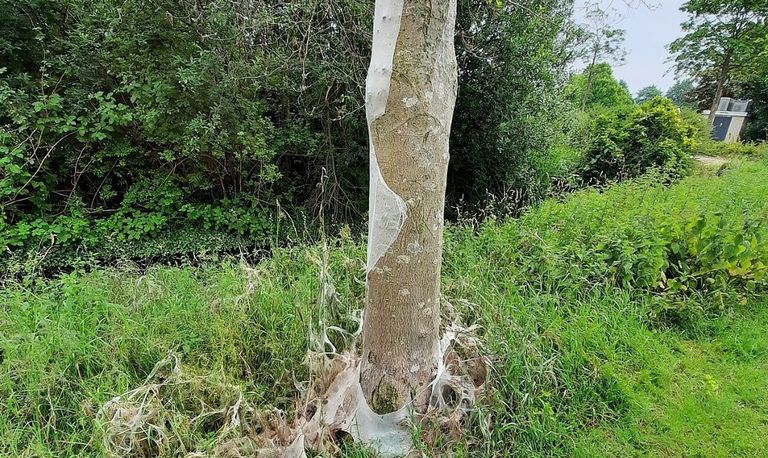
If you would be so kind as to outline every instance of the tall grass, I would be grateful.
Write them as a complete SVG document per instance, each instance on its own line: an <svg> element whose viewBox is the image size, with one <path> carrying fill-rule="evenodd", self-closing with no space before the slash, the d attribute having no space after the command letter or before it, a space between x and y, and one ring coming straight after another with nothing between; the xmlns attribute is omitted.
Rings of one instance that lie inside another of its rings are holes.
<svg viewBox="0 0 768 458"><path fill-rule="evenodd" d="M748 225L768 218L768 164L735 161L722 172L703 172L668 187L651 177L606 189L579 192L562 201L547 201L516 220L457 225L447 230L443 280L445 295L470 321L481 325L487 351L494 361L488 392L473 414L464 441L453 446L456 456L556 456L630 454L648 450L641 423L653 408L653 394L667 390L679 371L680 347L689 337L720 335L723 321L751 311L740 303L767 303L757 264L766 262L765 225ZM320 249L311 246L277 250L273 257L253 267L232 261L204 267L153 267L146 270L126 268L69 274L53 280L32 279L0 289L0 456L98 456L103 454L94 413L105 401L138 385L170 350L181 356L185 371L210 374L240 387L251 404L290 410L296 396L295 382L305 380L308 318L319 294ZM363 305L364 245L345 234L332 240L330 272L339 299L333 320L349 329L355 324L345 316ZM755 237L746 242L753 270L742 276L715 264L725 262L727 245L709 259L690 249L704 236L691 225L703 217L715 241L750 228ZM187 450L211 451L210 427L186 427L183 440ZM681 273L680 262L691 264L689 289L677 288L667 276ZM768 344L755 332L755 354L746 348L748 362L761 357ZM757 438L731 450L747 453L766 443ZM766 396L755 395L747 409L759 410L768 407ZM422 444L432 454L442 453L439 443ZM365 456L358 449L347 456Z"/></svg>

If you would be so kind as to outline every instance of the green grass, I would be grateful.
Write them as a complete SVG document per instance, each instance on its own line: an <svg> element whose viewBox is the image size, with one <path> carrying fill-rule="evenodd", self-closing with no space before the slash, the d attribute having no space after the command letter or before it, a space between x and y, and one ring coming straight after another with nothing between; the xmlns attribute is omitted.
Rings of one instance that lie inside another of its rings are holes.
<svg viewBox="0 0 768 458"><path fill-rule="evenodd" d="M716 320L717 331L705 339L684 339L670 332L656 336L666 344L637 371L626 371L620 376L626 387L627 398L633 407L630 414L616 424L607 424L579 436L575 450L577 456L683 456L699 457L764 456L768 448L768 380L765 376L768 370L768 337L765 332L768 315L768 302L759 302L742 311Z"/></svg>
<svg viewBox="0 0 768 458"><path fill-rule="evenodd" d="M700 154L715 156L719 156L741 158L768 159L768 142L750 143L737 142L731 143L720 142L709 140L700 143L698 149Z"/></svg>
<svg viewBox="0 0 768 458"><path fill-rule="evenodd" d="M756 279L767 254L765 226L756 223L768 216L768 164L734 161L721 173L705 170L668 188L651 179L617 185L605 191L582 191L561 202L547 201L519 219L450 227L447 231L443 282L445 295L463 312L467 321L482 325L482 338L493 361L489 388L467 425L467 437L453 448L456 456L758 456L768 450L768 306L765 283ZM238 385L251 405L291 409L296 395L294 380L306 380L307 327L320 291L320 249L314 246L279 250L255 267L232 261L201 267L153 267L145 271L128 267L70 274L54 280L29 279L0 289L0 456L51 457L104 455L94 413L107 400L142 383L154 366L172 350L182 357L182 370ZM364 244L345 235L332 241L330 272L340 301L331 310L331 321L351 329L355 324L344 316L362 305ZM181 393L171 420L187 450L212 450L212 427L189 421L200 408L197 396L213 408L227 397L199 387ZM750 253L750 275L734 275L723 266L728 240L747 229L753 233L742 253ZM680 272L679 258L690 265L691 288L684 292L661 278ZM695 246L698 240L716 241L721 253L704 255ZM438 444L422 444L431 456L444 452ZM702 232L692 226L704 214L706 224ZM367 456L358 449L346 451L346 456ZM673 255L672 247L683 246L681 255Z"/></svg>

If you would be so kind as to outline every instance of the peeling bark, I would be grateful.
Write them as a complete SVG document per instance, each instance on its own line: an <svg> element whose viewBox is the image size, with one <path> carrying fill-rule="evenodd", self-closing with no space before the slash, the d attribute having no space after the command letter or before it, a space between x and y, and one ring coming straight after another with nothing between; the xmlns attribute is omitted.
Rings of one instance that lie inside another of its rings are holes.
<svg viewBox="0 0 768 458"><path fill-rule="evenodd" d="M368 264L361 375L361 384L365 398L374 411L381 414L396 411L412 400L415 412L425 412L429 399L429 383L434 379L439 360L440 288L443 225L449 137L457 87L456 59L453 44L457 0L377 0L375 9L373 53L366 86L366 99L371 151L371 183Z"/></svg>

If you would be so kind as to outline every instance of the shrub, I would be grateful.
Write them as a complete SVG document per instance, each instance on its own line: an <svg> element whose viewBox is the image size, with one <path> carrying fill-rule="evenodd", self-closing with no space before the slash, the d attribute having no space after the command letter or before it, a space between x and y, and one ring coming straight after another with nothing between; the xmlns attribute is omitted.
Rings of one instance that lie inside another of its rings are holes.
<svg viewBox="0 0 768 458"><path fill-rule="evenodd" d="M0 2L0 189L0 251L10 248L24 256L52 242L93 249L91 241L109 235L118 241L157 237L163 232L192 223L233 235L262 239L271 236L265 225L282 208L294 216L310 214L322 203L329 218L342 223L360 219L367 208L368 142L364 106L364 83L370 55L373 3L367 0L342 0L331 2L252 2L240 4L225 0L195 2L127 0L22 0ZM567 3L540 0L528 5L478 0L462 0L458 11L457 54L460 67L459 96L453 128L449 200L465 198L481 205L487 191L521 190L531 201L544 195L548 182L546 157L555 128L550 119L561 113L557 91L566 58L559 35L571 12ZM326 169L327 190L315 186Z"/></svg>
<svg viewBox="0 0 768 458"><path fill-rule="evenodd" d="M473 209L483 208L489 195L515 194L517 207L541 199L547 191L552 161L551 148L565 114L564 102L557 92L561 74L562 48L558 42L559 31L568 19L569 10L563 2L533 2L524 7L509 6L498 8L503 3L481 0L459 1L457 23L457 56L459 67L459 87L452 127L447 199L449 205L462 204ZM529 8L541 11L531 15Z"/></svg>
<svg viewBox="0 0 768 458"><path fill-rule="evenodd" d="M681 178L691 166L691 155L695 152L697 130L695 125L685 121L679 110L668 99L657 97L633 109L616 109L598 114L594 119L589 140L583 159L582 172L586 181L593 183L637 177L653 169L659 169L672 178Z"/></svg>
<svg viewBox="0 0 768 458"><path fill-rule="evenodd" d="M590 183L600 182L609 179L616 179L624 176L625 160L622 146L624 141L621 137L625 132L622 118L626 115L625 111L607 111L596 114L591 124L581 166L583 178Z"/></svg>
<svg viewBox="0 0 768 458"><path fill-rule="evenodd" d="M693 128L693 137L698 148L700 148L704 145L713 142L712 137L713 129L706 116L694 109L685 107L681 107L680 110L680 114L684 122Z"/></svg>

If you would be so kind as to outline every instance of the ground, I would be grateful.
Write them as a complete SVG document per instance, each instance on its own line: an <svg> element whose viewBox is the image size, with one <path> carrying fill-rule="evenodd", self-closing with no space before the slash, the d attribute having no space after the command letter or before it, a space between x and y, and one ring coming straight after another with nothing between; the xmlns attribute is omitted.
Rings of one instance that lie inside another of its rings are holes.
<svg viewBox="0 0 768 458"><path fill-rule="evenodd" d="M696 155L695 158L698 162L706 166L716 166L718 167L724 165L727 161L726 159L718 157L712 156L700 155Z"/></svg>
<svg viewBox="0 0 768 458"><path fill-rule="evenodd" d="M716 320L710 335L692 340L670 332L661 337L667 341L668 351L658 355L657 363L638 372L625 374L626 382L631 390L636 413L619 424L595 429L578 439L578 457L611 456L716 457L755 457L768 455L768 350L768 335L765 331L768 320L768 302L760 302L743 311Z"/></svg>
<svg viewBox="0 0 768 458"><path fill-rule="evenodd" d="M730 158L726 164L698 167L694 175L671 185L662 177L647 177L601 190L582 190L563 199L550 199L516 219L493 218L452 225L446 229L443 292L468 324L476 324L492 364L484 394L464 427L465 436L453 442L424 430L414 434L425 456L518 457L626 456L691 457L768 456L768 288L764 280L768 258L768 162ZM254 413L280 407L290 415L307 372L308 326L319 318L351 331L358 327L352 316L363 302L365 244L345 230L331 240L328 270L333 292L326 309L317 308L323 250L315 245L276 249L270 258L254 266L233 259L198 265L103 268L77 271L47 279L31 276L6 281L0 291L0 456L29 457L108 456L109 448L97 411L112 398L145 383L156 363L172 355L179 358L184 382L171 389L161 388L148 418L163 433L139 438L133 456L172 456L180 450L214 456L219 444L253 433ZM346 457L370 457L370 451L344 444L339 454ZM329 337L338 348L350 347L350 339L332 330ZM237 427L232 427L232 412L239 412Z"/></svg>

